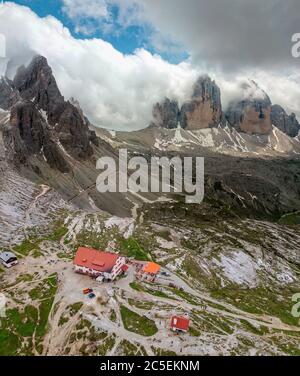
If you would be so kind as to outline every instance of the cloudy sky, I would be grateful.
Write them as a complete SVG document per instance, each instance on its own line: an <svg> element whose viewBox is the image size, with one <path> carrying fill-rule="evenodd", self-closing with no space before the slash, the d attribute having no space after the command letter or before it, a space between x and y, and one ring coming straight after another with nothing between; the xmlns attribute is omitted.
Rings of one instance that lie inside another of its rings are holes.
<svg viewBox="0 0 300 376"><path fill-rule="evenodd" d="M214 78L221 88L224 108L233 99L241 96L240 85L245 78L254 79L269 95L274 103L279 103L289 112L296 112L300 117L300 60L291 57L292 35L300 32L300 0L292 0L113 0L21 0L0 5L0 33L4 34L7 41L8 75L12 76L18 65L27 63L34 54L41 54L46 56L54 72L62 92L67 99L72 96L78 99L91 121L99 126L127 130L143 128L150 122L153 103L168 95L182 102L190 95L192 85L198 75L206 72Z"/></svg>

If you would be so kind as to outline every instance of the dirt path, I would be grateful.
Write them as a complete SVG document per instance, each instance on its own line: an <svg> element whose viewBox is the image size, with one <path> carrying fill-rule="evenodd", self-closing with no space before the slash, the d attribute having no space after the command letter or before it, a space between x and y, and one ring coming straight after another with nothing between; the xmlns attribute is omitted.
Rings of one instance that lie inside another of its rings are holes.
<svg viewBox="0 0 300 376"><path fill-rule="evenodd" d="M64 262L57 269L60 281L58 290L49 320L49 331L45 338L44 345L44 355L57 355L63 353L64 347L79 321L80 314L91 322L98 330L116 334L117 338L113 348L109 351L109 355L115 355L119 344L123 339L144 347L148 355L153 353L152 347L167 349L171 349L179 354L188 354L194 351L197 340L189 335L177 336L170 332L168 325L170 315L175 314L179 307L190 314L198 307L182 299L179 303L177 300L154 296L145 292L138 292L130 287L130 283L135 280L134 268L130 267L128 276L111 285L101 284L82 276L75 274L71 265L63 268ZM278 318L272 316L252 314L237 309L229 304L223 303L204 294L197 292L179 277L170 273L173 281L182 287L196 299L199 299L199 313L200 317L204 301L208 313L221 317L242 320L246 320L256 327L262 326L272 329L295 332L300 332L300 328L282 323ZM120 312L120 305L124 305L141 316L145 316L151 319L155 316L155 321L158 331L154 336L146 337L135 333L129 332L124 328ZM81 311L73 317L63 326L59 326L59 320L68 305L82 300L84 305ZM81 295L84 287L92 287L97 295L101 297L107 296L107 289L115 292L103 306L95 301L90 301ZM226 337L226 343L231 344L235 337L228 334L216 325L216 329L220 334L205 332L201 334L208 340L212 335L216 338ZM138 302L148 302L153 304L154 310L146 310L129 304L128 299ZM109 317L112 309L116 314L116 322L112 322ZM210 303L223 306L224 310L211 306ZM78 349L78 343L73 345ZM55 305L60 302L59 308ZM89 313L92 308L93 313Z"/></svg>
<svg viewBox="0 0 300 376"><path fill-rule="evenodd" d="M270 328L289 331L289 330L294 331L300 332L300 327L288 325L283 323L279 318L264 314L255 314L249 313L237 308L230 304L213 298L207 294L201 293L194 289L186 282L181 278L172 272L168 271L171 275L172 281L175 285L182 288L185 292L197 297L203 301L214 304L224 307L224 311L210 306L210 310L216 313L222 314L224 316L232 317L234 318L251 320L251 322L266 326Z"/></svg>
<svg viewBox="0 0 300 376"><path fill-rule="evenodd" d="M35 196L30 204L26 210L24 214L24 222L22 226L21 228L20 226L20 232L24 233L25 239L28 239L28 236L27 229L31 227L31 222L30 213L35 209L36 205L40 198L41 198L45 195L50 191L53 189L45 185L39 185L40 189L39 193ZM17 254L15 250L13 248L13 238L11 238L10 241L9 245L9 249ZM21 255L19 254L19 256L23 256Z"/></svg>
<svg viewBox="0 0 300 376"><path fill-rule="evenodd" d="M25 221L23 226L22 229L25 235L25 238L28 239L27 229L30 227L31 227L31 220L30 215L31 213L36 207L38 200L48 193L51 189L49 186L44 185L40 185L40 191L29 206L25 213Z"/></svg>
<svg viewBox="0 0 300 376"><path fill-rule="evenodd" d="M237 319L241 319L246 320L250 322L255 325L264 326L273 329L288 331L300 332L300 327L286 324L282 323L280 319L276 317L266 315L252 314L238 309L228 304L223 304L216 300L205 295L200 294L196 291L190 288L186 291L198 297L203 300L209 301L209 302L223 306L226 308L231 310L233 312L229 312L225 310L221 310L211 306L207 307L207 311L214 313L221 317L224 316ZM122 287L126 292L130 294L130 297L139 301L141 297L143 297L142 301L147 300L153 303L155 302L166 303L171 306L177 307L179 306L184 308L189 312L196 309L196 306L187 302L183 300L179 302L175 300L160 297L146 298L146 295L152 296L146 293L141 294L140 292L135 292L129 285L129 283L127 287L123 282ZM199 306L202 305L199 301ZM140 310L140 314L141 312L144 310Z"/></svg>
<svg viewBox="0 0 300 376"><path fill-rule="evenodd" d="M99 284L90 278L75 274L71 262L56 259L55 264L47 266L47 272L56 271L59 280L57 293L48 320L49 329L44 339L44 348L43 355L56 355L63 354L67 345L72 347L72 354L77 353L83 344L83 340L73 344L68 343L70 336L75 330L81 316L91 321L98 330L116 334L116 342L108 354L115 355L119 345L122 340L130 341L139 347L143 346L149 355L153 354L153 347L157 348L170 349L178 354L198 354L200 349L204 350L204 344L198 344L199 339L187 334L183 336L175 336L169 329L169 320L171 315L177 313L179 309L191 314L195 310L199 310L199 317L205 321L205 315L201 316L202 311L221 317L239 320L245 320L257 327L262 326L269 328L283 331L300 332L300 328L282 323L279 318L266 315L253 314L241 310L232 305L213 298L207 293L198 291L182 278L169 270L163 269L169 273L169 278L162 277L157 280L161 283L162 292L167 287L166 293L170 294L175 299L154 296L149 293L136 291L130 287L130 283L135 281L134 267L130 267L126 278L122 278L113 284ZM120 305L124 305L141 316L145 316L155 321L158 331L154 336L147 337L127 331L124 327L120 312ZM75 243L77 234L81 230L86 217L86 213L81 213L71 220L68 225L68 233L60 239L59 248L68 250L64 243L67 236ZM219 338L222 343L229 348L236 337L229 334L217 325L215 325L216 333L212 332L201 331L201 340L205 339L209 342L212 338ZM60 318L66 313L68 305L83 301L83 306L81 310L67 321L64 325L60 325ZM198 306L190 303L182 298L176 301L177 296L170 291L169 286L170 281L198 302ZM91 301L82 294L82 290L87 287L93 288L98 298L108 296L107 303L103 304L97 303L97 298ZM40 198L47 194L50 188L42 185L41 190L28 209L34 208ZM129 304L128 299L138 302L152 303L154 308L150 309L143 309ZM57 257L53 254L45 254L44 262L47 263ZM17 287L27 286L38 282L38 279L28 282L21 282ZM116 314L116 322L110 321L110 313L112 309ZM30 265L24 265L24 270L31 267ZM35 260L31 263L38 264L39 260ZM113 291L113 295L108 294L108 290ZM136 212L136 221L140 220Z"/></svg>

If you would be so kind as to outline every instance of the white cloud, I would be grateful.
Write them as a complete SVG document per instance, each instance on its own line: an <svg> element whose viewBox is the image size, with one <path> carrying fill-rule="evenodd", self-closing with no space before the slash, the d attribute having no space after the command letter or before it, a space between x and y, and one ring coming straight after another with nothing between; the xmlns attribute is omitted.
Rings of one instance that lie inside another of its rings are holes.
<svg viewBox="0 0 300 376"><path fill-rule="evenodd" d="M140 17L143 13L142 10L144 9L137 0L88 0L90 1L82 0L62 0L63 5L62 10L73 23L75 27L75 32L89 35L100 29L103 33L112 32L118 32L133 24L138 24L145 23L145 17Z"/></svg>
<svg viewBox="0 0 300 376"><path fill-rule="evenodd" d="M7 56L11 59L8 72L11 77L18 65L28 63L32 56L36 54L44 55L48 59L63 95L67 98L74 97L79 101L84 111L93 123L98 126L125 130L140 129L146 127L151 120L152 105L166 96L177 98L181 102L189 96L194 82L202 68L187 61L177 65L168 63L159 56L151 54L144 49L140 49L129 55L125 55L116 50L112 45L100 39L75 39L59 20L51 16L40 18L28 8L11 3L0 4L0 32L7 37ZM212 68L208 71L221 87L224 105L239 94L240 76L248 76L256 80L270 96L274 103L278 102L289 111L299 111L300 88L297 83L299 75L288 76L275 74L264 71L250 71L246 74L238 73L236 78L224 76Z"/></svg>
<svg viewBox="0 0 300 376"><path fill-rule="evenodd" d="M100 25L104 29L110 29L112 18L109 5L108 0L91 0L87 1L77 0L63 0L63 5L62 9L65 14L72 20L75 26L75 32L87 35L93 34Z"/></svg>
<svg viewBox="0 0 300 376"><path fill-rule="evenodd" d="M279 104L285 108L289 114L293 112L298 116L298 120L300 120L300 77L299 70L287 75L279 75L275 72L255 71L252 75L265 91L270 94L271 101L275 104Z"/></svg>
<svg viewBox="0 0 300 376"><path fill-rule="evenodd" d="M143 49L137 50L134 54L124 55L118 51L110 44L100 39L91 39L81 40L73 38L68 30L58 20L51 16L40 18L28 8L19 6L12 3L5 3L0 9L0 31L7 36L7 54L14 64L11 63L9 72L12 76L16 67L22 63L28 63L34 54L41 54L48 59L63 95L67 98L74 97L78 99L84 111L93 123L99 126L121 129L135 129L147 127L151 119L152 105L166 96L173 96L181 101L187 95L198 73L186 62L176 65L170 64L157 55L153 55Z"/></svg>
<svg viewBox="0 0 300 376"><path fill-rule="evenodd" d="M86 17L96 19L100 18L104 18L109 19L110 15L108 8L107 0L91 0L87 1L77 0L63 0L63 10L71 19L84 18Z"/></svg>

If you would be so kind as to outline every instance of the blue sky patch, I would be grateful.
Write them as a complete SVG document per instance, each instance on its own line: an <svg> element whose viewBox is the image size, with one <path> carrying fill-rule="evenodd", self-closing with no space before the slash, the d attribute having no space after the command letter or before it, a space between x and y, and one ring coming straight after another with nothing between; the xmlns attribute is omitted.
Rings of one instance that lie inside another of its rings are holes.
<svg viewBox="0 0 300 376"><path fill-rule="evenodd" d="M172 51L157 50L151 42L152 29L150 25L131 25L125 28L118 24L118 8L114 7L110 9L112 16L112 22L110 25L88 18L80 21L80 28L73 20L69 19L67 15L63 10L63 2L60 0L15 0L14 2L21 5L27 6L33 10L38 16L43 17L50 15L54 16L64 24L70 31L75 38L85 39L88 38L100 38L110 43L119 51L125 54L133 53L137 48L144 48L152 53L160 55L163 59L176 64L188 58L188 54L179 48ZM90 32L84 32L85 26Z"/></svg>

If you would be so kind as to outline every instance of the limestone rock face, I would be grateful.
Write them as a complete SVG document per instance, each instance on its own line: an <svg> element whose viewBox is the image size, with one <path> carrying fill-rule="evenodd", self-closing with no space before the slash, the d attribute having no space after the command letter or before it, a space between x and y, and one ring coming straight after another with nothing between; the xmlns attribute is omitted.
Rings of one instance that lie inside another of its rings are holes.
<svg viewBox="0 0 300 376"><path fill-rule="evenodd" d="M50 167L65 173L70 171L70 163L67 159L71 156L76 160L87 160L92 157L94 152L92 145L99 145L99 140L95 133L89 129L90 123L83 113L78 103L66 101L60 92L55 79L46 59L41 56L36 56L28 66L19 68L13 81L4 78L0 80L0 108L10 112L10 122L6 124L3 130L3 136L9 158L17 164L31 165L32 157L43 158Z"/></svg>
<svg viewBox="0 0 300 376"><path fill-rule="evenodd" d="M261 89L258 86L254 81L249 81L249 83L245 83L243 86L244 93L243 100L230 103L229 107L225 113L225 117L230 126L235 127L238 131L250 134L255 134L266 135L270 134L272 130L271 111L271 101L267 94Z"/></svg>
<svg viewBox="0 0 300 376"><path fill-rule="evenodd" d="M32 100L38 107L38 108L43 110L50 114L55 110L57 105L64 102L64 99L59 90L55 79L49 66L46 58L41 56L36 56L26 68L23 66L19 68L14 79L14 84L20 93L23 99L28 100Z"/></svg>
<svg viewBox="0 0 300 376"><path fill-rule="evenodd" d="M252 135L267 135L271 133L273 124L291 137L296 137L300 130L299 124L294 114L288 116L280 106L273 106L269 97L254 81L248 80L241 85L241 96L236 100L231 102L226 111L222 111L221 95L219 87L207 76L201 76L194 85L192 96L190 100L185 102L180 109L177 101L167 98L162 102L156 104L153 108L154 125L170 129L177 128L178 124L184 129L191 130L204 129L227 124L238 131Z"/></svg>
<svg viewBox="0 0 300 376"><path fill-rule="evenodd" d="M282 107L278 105L273 105L271 109L271 116L272 124L291 137L297 137L300 131L300 125L297 119L295 114L288 115Z"/></svg>
<svg viewBox="0 0 300 376"><path fill-rule="evenodd" d="M88 118L85 116L83 111L78 101L72 97L71 99L70 97L70 103L75 107L76 107L82 119L82 120L86 125L89 130L91 126L92 126ZM90 130L89 133L89 138L90 142L96 146L99 146L100 144L99 139L98 139L95 131Z"/></svg>
<svg viewBox="0 0 300 376"><path fill-rule="evenodd" d="M168 129L172 129L177 128L179 120L180 120L180 113L179 106L177 101L166 98L162 103L158 103L154 106L153 110L153 114L154 122L157 125Z"/></svg>
<svg viewBox="0 0 300 376"><path fill-rule="evenodd" d="M70 155L78 159L89 159L93 154L93 150L89 142L97 143L94 136L89 130L88 123L79 109L74 105L69 102L65 101L59 90L51 69L48 64L47 59L41 56L37 56L32 61L27 68L23 67L19 68L14 80L14 84L23 99L32 101L38 108L46 113L48 122L54 131L58 133L58 138Z"/></svg>
<svg viewBox="0 0 300 376"><path fill-rule="evenodd" d="M222 114L221 95L219 87L207 76L202 76L197 81L194 86L193 94L190 100L184 103L181 108L176 100L170 100L169 98L165 98L163 102L156 104L153 108L153 112L154 124L169 129L173 129L178 127L178 123L183 129L194 130L208 128L218 126L222 119Z"/></svg>
<svg viewBox="0 0 300 376"><path fill-rule="evenodd" d="M90 132L87 125L83 120L77 108L76 108L68 102L65 102L63 106L60 108L61 112L59 112L58 120L54 129L58 132L60 141L68 152L76 158L85 159L90 158L93 154L93 150L90 144L91 133Z"/></svg>
<svg viewBox="0 0 300 376"><path fill-rule="evenodd" d="M35 106L31 101L24 101L16 104L11 110L10 124L5 128L5 143L10 144L11 148L10 149L14 151L14 161L18 163L26 164L29 156L42 154L50 166L64 173L69 171L68 163L65 160L63 155L56 144L44 119Z"/></svg>
<svg viewBox="0 0 300 376"><path fill-rule="evenodd" d="M21 99L18 91L15 87L12 81L5 77L1 77L0 80L0 108L4 110L8 110Z"/></svg>
<svg viewBox="0 0 300 376"><path fill-rule="evenodd" d="M222 117L221 95L219 87L207 75L199 78L195 85L192 97L190 101L183 104L181 111L181 127L190 130L194 130L208 128L217 126L220 124Z"/></svg>

